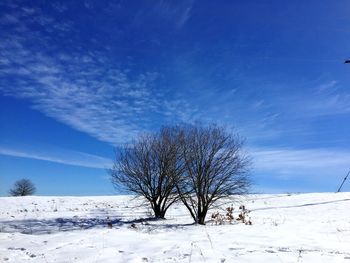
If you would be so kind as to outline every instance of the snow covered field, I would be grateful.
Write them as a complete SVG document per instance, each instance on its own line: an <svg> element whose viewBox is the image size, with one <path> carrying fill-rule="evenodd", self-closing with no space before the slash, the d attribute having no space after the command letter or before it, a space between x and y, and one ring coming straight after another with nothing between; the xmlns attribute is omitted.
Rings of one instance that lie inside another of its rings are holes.
<svg viewBox="0 0 350 263"><path fill-rule="evenodd" d="M216 225L209 221L206 226L193 225L192 220L184 207L180 204L173 206L167 213L167 220L141 220L149 217L149 211L136 200L129 196L87 197L0 197L0 262L210 262L350 262L350 193L314 193L312 194L275 195L251 195L234 203L229 202L221 207L225 208L231 204L238 210L239 205L243 204L251 211L250 215L253 225L246 225L239 223L228 225ZM214 211L224 212L217 208L208 214L208 221Z"/></svg>

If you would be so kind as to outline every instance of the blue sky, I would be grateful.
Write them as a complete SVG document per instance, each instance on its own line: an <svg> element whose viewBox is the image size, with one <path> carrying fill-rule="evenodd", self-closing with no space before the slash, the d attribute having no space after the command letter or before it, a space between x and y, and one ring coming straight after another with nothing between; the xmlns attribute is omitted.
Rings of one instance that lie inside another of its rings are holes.
<svg viewBox="0 0 350 263"><path fill-rule="evenodd" d="M37 185L39 195L107 195L115 193L106 172L114 156L113 149L143 132L157 130L159 126L181 122L201 121L207 123L214 121L238 132L246 138L246 148L253 158L253 169L251 174L255 184L253 190L259 192L304 192L336 190L350 166L350 66L343 63L350 55L350 2L345 0L329 1L149 1L11 1L3 0L0 4L0 194L5 196L16 179L29 178ZM343 190L350 191L350 183L346 183Z"/></svg>

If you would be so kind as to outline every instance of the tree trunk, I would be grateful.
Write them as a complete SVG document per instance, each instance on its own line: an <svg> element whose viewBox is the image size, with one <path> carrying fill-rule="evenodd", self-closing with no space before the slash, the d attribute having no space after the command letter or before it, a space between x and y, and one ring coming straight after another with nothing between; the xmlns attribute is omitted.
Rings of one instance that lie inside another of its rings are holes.
<svg viewBox="0 0 350 263"><path fill-rule="evenodd" d="M208 209L206 208L202 208L202 210L199 214L198 212L197 221L197 223L201 225L205 225L205 220L207 212Z"/></svg>
<svg viewBox="0 0 350 263"><path fill-rule="evenodd" d="M160 205L156 203L153 205L154 215L155 213L155 218L159 218L164 219L165 217L165 212L167 211L162 210Z"/></svg>
<svg viewBox="0 0 350 263"><path fill-rule="evenodd" d="M197 220L197 223L201 225L205 225L205 217L199 216Z"/></svg>

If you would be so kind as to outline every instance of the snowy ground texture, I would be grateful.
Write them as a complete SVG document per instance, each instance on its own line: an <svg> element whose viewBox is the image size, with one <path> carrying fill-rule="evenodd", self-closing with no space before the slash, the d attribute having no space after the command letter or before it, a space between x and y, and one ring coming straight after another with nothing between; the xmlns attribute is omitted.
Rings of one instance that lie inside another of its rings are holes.
<svg viewBox="0 0 350 263"><path fill-rule="evenodd" d="M208 221L206 226L193 225L192 221L184 207L180 204L174 206L167 212L167 220L148 220L149 212L138 200L128 196L100 197L0 197L0 262L210 262L350 262L350 193L314 193L309 194L275 195L250 195L234 202L228 200L221 208L228 207L231 203L237 210L241 203L251 210L250 215L253 225L238 223L227 225L216 225ZM212 212L225 212L216 207L208 215L209 220Z"/></svg>

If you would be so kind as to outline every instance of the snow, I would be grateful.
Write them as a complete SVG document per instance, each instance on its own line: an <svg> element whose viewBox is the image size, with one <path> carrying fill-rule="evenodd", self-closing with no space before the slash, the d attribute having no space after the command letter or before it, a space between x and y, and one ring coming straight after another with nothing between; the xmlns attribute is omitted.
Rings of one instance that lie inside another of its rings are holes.
<svg viewBox="0 0 350 263"><path fill-rule="evenodd" d="M309 193L311 194L250 195L235 201L228 200L221 206L209 212L207 226L194 225L186 209L180 204L176 204L168 211L166 220L154 220L150 218L150 210L138 199L128 196L72 197L0 197L0 262L211 262L350 262L350 193ZM217 211L224 214L223 209L232 204L235 208L235 217L241 204L245 205L250 211L252 226L236 222L232 224L217 225L210 221L211 213ZM108 222L112 222L112 227L108 227Z"/></svg>

